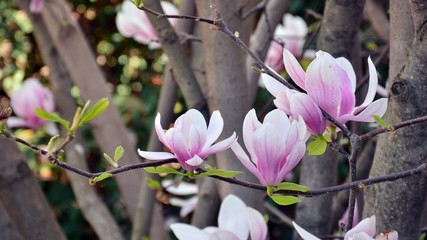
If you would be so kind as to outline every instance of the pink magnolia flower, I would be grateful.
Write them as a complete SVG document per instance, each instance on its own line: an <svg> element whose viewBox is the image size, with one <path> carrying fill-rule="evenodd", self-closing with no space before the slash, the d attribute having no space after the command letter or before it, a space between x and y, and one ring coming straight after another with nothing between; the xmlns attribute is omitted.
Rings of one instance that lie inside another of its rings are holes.
<svg viewBox="0 0 427 240"><path fill-rule="evenodd" d="M40 13L43 7L44 1L45 0L31 0L30 5L30 11L33 13Z"/></svg>
<svg viewBox="0 0 427 240"><path fill-rule="evenodd" d="M387 233L381 233L375 236L376 230L376 220L375 216L365 219L358 224L353 228L346 233L343 240L376 240L374 239L383 240L398 240L398 234L395 230ZM294 222L293 223L294 227L301 237L305 240L321 240L302 228Z"/></svg>
<svg viewBox="0 0 427 240"><path fill-rule="evenodd" d="M150 152L138 150L139 156L152 160L160 160L176 158L182 167L188 171L193 171L199 167L207 156L213 154L223 151L229 148L232 143L236 140L236 136L234 132L230 137L215 144L213 144L221 134L224 123L219 111L214 111L212 115L208 127L202 114L198 111L194 109L191 109L177 119L173 128L171 128L165 133L160 123L160 114L158 114L155 120L155 128L160 141L173 152Z"/></svg>
<svg viewBox="0 0 427 240"><path fill-rule="evenodd" d="M245 167L257 177L264 186L276 186L280 184L288 173L296 166L304 155L306 149L305 142L308 136L306 126L302 118L290 122L287 116L281 111L277 109L272 111L265 116L263 124L259 122L256 116L256 112L252 109L245 117L243 125L243 139L246 147L252 159L250 159L240 145L236 141L231 147L234 152Z"/></svg>
<svg viewBox="0 0 427 240"><path fill-rule="evenodd" d="M27 127L37 129L47 124L46 121L37 117L35 113L35 109L38 108L50 112L54 112L54 100L52 92L48 89L43 86L36 78L30 78L25 80L22 87L12 93L11 98L11 106L13 110L17 117L10 117L7 123L9 127Z"/></svg>
<svg viewBox="0 0 427 240"><path fill-rule="evenodd" d="M305 42L305 38L308 32L308 28L306 22L302 18L298 16L294 16L290 14L285 14L283 17L283 25L279 24L275 29L274 38L283 44L290 52L296 56L301 57L303 48ZM282 61L283 57L283 48L278 42L272 41L269 49L267 55L265 63L269 66L274 70L278 72L282 71L283 69ZM314 53L312 50L308 50L305 54L306 57L314 58Z"/></svg>
<svg viewBox="0 0 427 240"><path fill-rule="evenodd" d="M150 49L155 49L160 48L160 44L158 42L158 38L154 28L150 22L145 12L137 8L134 3L128 0L123 2L121 10L116 17L116 24L119 31L123 36L129 37L133 37L137 41L143 44L148 45ZM162 7L165 13L170 15L174 15L178 14L178 10L172 3L165 1L161 1ZM169 19L172 25L176 24L177 19Z"/></svg>
<svg viewBox="0 0 427 240"><path fill-rule="evenodd" d="M242 200L233 195L228 195L222 202L218 218L218 227L208 227L202 230L187 224L177 223L171 225L171 228L175 235L180 240L247 240L250 235L252 240L265 240L267 233L267 226L262 215L256 210L246 206Z"/></svg>
<svg viewBox="0 0 427 240"><path fill-rule="evenodd" d="M377 90L378 82L376 69L369 57L368 60L369 71L370 75L368 92L364 101L360 106L355 107L355 98L356 78L355 73L349 61L344 58L334 58L326 52L318 51L317 56L310 64L305 72L292 54L286 49L284 49L284 65L289 75L298 86L307 92L307 94L299 94L295 91L290 90L267 75L263 73L262 77L267 89L272 95L276 97L275 103L277 107L289 115L293 116L298 115L303 117L311 133L315 135L323 134L324 128L323 117L319 108L324 110L334 118L344 125L347 121L374 122L372 115L377 115L382 116L385 112L387 108L387 98L382 98L373 102Z"/></svg>

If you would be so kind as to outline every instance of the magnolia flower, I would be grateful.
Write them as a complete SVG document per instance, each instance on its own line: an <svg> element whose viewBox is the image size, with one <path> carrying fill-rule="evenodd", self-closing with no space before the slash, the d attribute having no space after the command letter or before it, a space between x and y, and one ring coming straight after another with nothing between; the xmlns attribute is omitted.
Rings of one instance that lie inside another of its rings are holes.
<svg viewBox="0 0 427 240"><path fill-rule="evenodd" d="M359 106L355 108L356 75L349 61L344 58L334 58L326 52L318 51L317 56L310 64L305 72L292 54L286 49L284 49L283 57L286 70L295 83L301 88L307 92L307 94L299 94L295 91L290 90L269 76L264 73L262 77L268 91L275 97L275 105L289 115L294 117L298 116L302 116L312 134L317 135L322 134L325 128L323 117L319 108L324 110L340 123L344 124L348 121L370 122L374 122L373 115L377 115L381 116L385 113L387 106L387 98L382 98L373 102L376 93L378 82L376 70L370 58L368 58L369 73L370 73L368 93L363 103Z"/></svg>
<svg viewBox="0 0 427 240"><path fill-rule="evenodd" d="M250 234L251 240L265 240L267 233L267 226L262 215L256 210L246 206L244 202L234 195L229 195L223 200L218 217L218 227L208 227L202 230L187 224L177 223L170 226L175 235L180 240L247 240Z"/></svg>
<svg viewBox="0 0 427 240"><path fill-rule="evenodd" d="M190 109L176 120L174 127L165 132L160 123L160 114L158 114L155 120L155 128L160 141L173 152L150 152L138 150L139 156L152 160L160 160L176 158L180 164L185 170L190 171L197 169L208 155L214 154L228 149L232 143L236 140L235 132L228 138L212 145L220 135L222 131L224 123L219 111L214 111L212 115L208 127L202 114L198 111L194 109Z"/></svg>
<svg viewBox="0 0 427 240"><path fill-rule="evenodd" d="M43 86L36 78L30 78L25 80L22 87L12 93L11 98L11 106L13 110L17 117L10 117L7 123L9 127L27 127L37 129L46 125L47 123L46 121L36 116L35 111L36 108L39 108L48 112L54 112L54 100L52 92L48 89Z"/></svg>
<svg viewBox="0 0 427 240"><path fill-rule="evenodd" d="M243 139L246 147L252 159L250 159L240 145L236 141L231 147L232 149L244 166L258 178L263 185L268 186L276 186L280 184L288 173L296 166L304 155L306 149L305 142L308 136L305 123L302 118L290 122L287 116L281 111L277 109L270 112L265 116L263 124L259 122L256 116L256 112L252 109L245 117L243 125Z"/></svg>
<svg viewBox="0 0 427 240"><path fill-rule="evenodd" d="M353 228L346 233L343 240L376 240L374 239L383 240L398 240L398 233L395 231L385 233L381 233L375 236L376 230L376 221L375 216L365 219L358 224ZM294 222L293 223L294 227L301 237L305 240L321 240L299 226Z"/></svg>
<svg viewBox="0 0 427 240"><path fill-rule="evenodd" d="M145 12L137 8L134 3L128 0L123 2L121 10L116 17L116 24L119 31L123 36L129 37L133 37L137 41L143 44L147 44L150 49L155 49L160 48L160 44L158 42L158 38L156 33ZM169 15L174 15L178 14L178 10L172 3L165 1L161 1L161 5L165 13ZM173 26L176 23L177 19L169 19L169 20Z"/></svg>
<svg viewBox="0 0 427 240"><path fill-rule="evenodd" d="M290 14L285 14L283 17L283 25L279 24L275 29L274 38L283 44L290 52L296 56L301 57L303 48L305 42L305 38L308 32L308 28L306 22L302 18L298 16L294 16ZM283 67L282 63L283 49L279 43L272 41L269 49L267 55L265 63L269 66L274 70L278 72L282 71ZM314 57L314 52L311 50L307 50L304 56L312 58Z"/></svg>
<svg viewBox="0 0 427 240"><path fill-rule="evenodd" d="M45 0L31 0L30 5L30 12L35 13L40 13L42 9L44 1Z"/></svg>
<svg viewBox="0 0 427 240"><path fill-rule="evenodd" d="M180 196L191 195L197 194L198 190L197 184L189 183L185 182L181 182L177 185L171 180L167 179L161 182L164 189L169 193ZM169 201L171 205L181 207L180 216L183 217L187 216L190 213L194 211L197 205L198 199L197 195L190 198L184 199L175 197L171 197Z"/></svg>

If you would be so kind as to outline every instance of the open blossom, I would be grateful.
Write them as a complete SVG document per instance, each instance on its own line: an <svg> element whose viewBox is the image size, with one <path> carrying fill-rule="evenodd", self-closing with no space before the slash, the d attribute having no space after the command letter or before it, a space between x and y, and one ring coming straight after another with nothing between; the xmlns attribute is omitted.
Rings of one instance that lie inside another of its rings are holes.
<svg viewBox="0 0 427 240"><path fill-rule="evenodd" d="M182 167L188 171L193 171L199 167L207 156L213 154L223 151L229 148L232 143L236 140L236 136L234 132L230 137L215 144L213 144L221 134L224 123L219 111L213 111L208 127L202 114L198 111L194 109L190 109L176 120L174 127L165 132L160 123L161 118L159 113L155 120L155 129L160 141L168 148L170 149L172 153L166 152L150 152L138 150L139 156L152 160L160 160L176 158Z"/></svg>
<svg viewBox="0 0 427 240"><path fill-rule="evenodd" d="M177 186L173 180L166 179L162 181L162 187L168 192L175 195L180 196L195 195L190 198L186 199L174 197L170 197L169 203L174 206L181 208L180 212L180 216L183 217L187 216L190 213L194 211L197 205L198 200L197 191L198 193L198 188L197 184L185 182L180 182Z"/></svg>
<svg viewBox="0 0 427 240"><path fill-rule="evenodd" d="M257 177L264 186L276 186L280 184L288 173L290 173L299 162L304 155L306 149L305 142L307 139L307 131L306 126L302 118L291 122L283 112L277 109L273 110L265 116L263 123L259 122L256 115L255 110L251 109L246 116L243 125L243 140L251 158L250 159L240 145L236 141L231 147L234 152L245 167Z"/></svg>
<svg viewBox="0 0 427 240"><path fill-rule="evenodd" d="M292 54L286 49L284 49L283 56L286 70L295 83L301 88L307 92L307 94L298 93L289 89L267 75L263 73L262 77L268 91L276 98L274 102L277 107L289 115L294 116L302 116L310 130L311 134L317 135L322 134L327 124L323 122L323 117L319 108L324 110L340 123L344 124L349 121L370 122L374 122L373 115L383 116L387 108L387 98L382 98L373 102L377 90L378 80L375 67L370 58L368 58L369 74L369 88L364 102L360 106L355 107L356 76L353 68L348 60L344 58L334 58L326 52L318 51L317 56L310 64L305 72Z"/></svg>
<svg viewBox="0 0 427 240"><path fill-rule="evenodd" d="M265 240L267 233L267 226L262 215L256 210L246 206L242 200L233 195L228 195L223 201L221 205L218 217L218 227L208 227L201 230L193 226L187 224L177 223L170 226L175 235L180 240L247 240L250 234L251 240Z"/></svg>
<svg viewBox="0 0 427 240"><path fill-rule="evenodd" d="M30 5L30 11L33 13L40 13L43 7L44 1L45 0L31 0Z"/></svg>
<svg viewBox="0 0 427 240"><path fill-rule="evenodd" d="M150 49L155 49L160 48L160 44L158 42L158 38L154 28L150 22L145 12L137 8L134 3L128 0L125 0L122 5L121 10L116 17L116 24L119 31L123 36L129 37L133 37L137 41L143 44L147 44ZM169 15L174 15L178 14L178 10L172 3L165 1L161 1L161 5L165 13ZM176 19L169 19L169 20L173 26L176 22Z"/></svg>
<svg viewBox="0 0 427 240"><path fill-rule="evenodd" d="M395 231L385 233L381 233L375 236L376 230L376 220L375 216L365 219L358 224L353 228L346 233L343 240L376 240L374 239L383 240L398 240L398 233ZM293 223L294 227L301 237L305 240L321 240L302 228L294 222Z"/></svg>
<svg viewBox="0 0 427 240"><path fill-rule="evenodd" d="M9 127L27 127L35 129L42 127L48 123L46 121L36 116L35 111L36 108L39 108L48 112L54 112L54 100L52 92L48 89L43 86L36 78L30 78L24 81L22 88L19 89L13 92L11 96L11 106L13 110L17 117L10 117L7 123Z"/></svg>
<svg viewBox="0 0 427 240"><path fill-rule="evenodd" d="M305 38L308 32L308 28L306 22L301 17L292 15L287 13L283 17L283 25L279 24L275 29L274 38L283 44L290 52L296 56L301 57L303 48L305 42ZM278 42L272 41L269 49L267 55L265 63L273 69L278 72L283 70L282 58L283 60L283 48ZM314 56L314 53L309 49L304 56Z"/></svg>

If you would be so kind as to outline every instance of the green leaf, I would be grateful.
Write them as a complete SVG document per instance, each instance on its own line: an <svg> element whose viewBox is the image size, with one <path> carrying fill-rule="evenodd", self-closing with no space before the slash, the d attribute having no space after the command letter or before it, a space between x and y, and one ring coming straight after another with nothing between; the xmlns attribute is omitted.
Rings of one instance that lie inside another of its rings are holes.
<svg viewBox="0 0 427 240"><path fill-rule="evenodd" d="M87 110L87 109L89 106L91 102L89 99L85 104L83 108L82 109L80 114L82 115L80 116L83 116Z"/></svg>
<svg viewBox="0 0 427 240"><path fill-rule="evenodd" d="M106 179L112 176L114 176L110 173L105 173L107 172L103 173L100 175L94 178L90 179L90 184L94 184L95 183Z"/></svg>
<svg viewBox="0 0 427 240"><path fill-rule="evenodd" d="M292 196L288 196L277 194L272 194L274 195L270 196L273 201L278 204L284 206L294 204L300 202L300 199L298 197Z"/></svg>
<svg viewBox="0 0 427 240"><path fill-rule="evenodd" d="M38 108L36 108L35 111L35 113L39 118L50 121L57 122L64 126L67 130L69 130L69 126L70 122L68 121L67 121L56 114L48 112L42 109Z"/></svg>
<svg viewBox="0 0 427 240"><path fill-rule="evenodd" d="M53 136L49 141L47 147L47 151L50 152L56 151L57 147L59 147L59 144L62 143L58 140L60 140L60 137L58 133L57 135Z"/></svg>
<svg viewBox="0 0 427 240"><path fill-rule="evenodd" d="M157 190L161 189L161 185L160 182L151 178L147 178L147 184L148 184L150 188Z"/></svg>
<svg viewBox="0 0 427 240"><path fill-rule="evenodd" d="M372 116L378 125L385 128L388 128L389 124L382 119L379 115L374 115Z"/></svg>
<svg viewBox="0 0 427 240"><path fill-rule="evenodd" d="M122 157L124 153L124 148L122 146L118 146L115 150L114 160L117 164L118 162Z"/></svg>
<svg viewBox="0 0 427 240"><path fill-rule="evenodd" d="M106 160L113 166L116 168L118 167L118 166L117 162L112 159L108 154L104 153L103 155Z"/></svg>
<svg viewBox="0 0 427 240"><path fill-rule="evenodd" d="M331 136L329 134L326 134L322 135L322 136L326 142L330 143L331 141Z"/></svg>
<svg viewBox="0 0 427 240"><path fill-rule="evenodd" d="M297 191L306 192L311 189L308 188L308 187L294 183L288 182L283 182L277 186L276 190L286 190Z"/></svg>
<svg viewBox="0 0 427 240"><path fill-rule="evenodd" d="M96 103L88 110L81 116L80 125L87 122L92 120L104 112L109 105L109 100L106 98L102 98Z"/></svg>
<svg viewBox="0 0 427 240"><path fill-rule="evenodd" d="M150 167L144 168L144 170L150 173L162 174L163 173L170 174L185 175L185 174L178 171L176 169L170 168L159 166L157 167Z"/></svg>
<svg viewBox="0 0 427 240"><path fill-rule="evenodd" d="M307 147L308 153L308 155L321 155L325 152L327 147L327 143L325 139L322 137L318 137L313 141L309 143Z"/></svg>
<svg viewBox="0 0 427 240"><path fill-rule="evenodd" d="M205 166L205 167L207 171L199 174L196 176L218 176L226 178L230 178L236 175L242 173L238 171L230 171L222 169L219 169L213 168L209 166Z"/></svg>

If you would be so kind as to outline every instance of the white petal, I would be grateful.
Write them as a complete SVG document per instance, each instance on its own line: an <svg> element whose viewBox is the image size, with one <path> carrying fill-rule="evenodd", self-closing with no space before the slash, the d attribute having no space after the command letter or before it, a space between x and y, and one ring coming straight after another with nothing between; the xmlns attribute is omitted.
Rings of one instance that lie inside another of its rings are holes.
<svg viewBox="0 0 427 240"><path fill-rule="evenodd" d="M379 115L381 118L387 110L388 100L387 98L381 98L372 103L361 112L355 116L349 115L344 115L343 118L339 117L339 122L344 123L349 120L363 122L373 122L375 121L372 116L375 115Z"/></svg>
<svg viewBox="0 0 427 240"><path fill-rule="evenodd" d="M163 188L164 188L170 193L176 195L186 195L195 194L198 192L198 188L197 184L185 182L179 182L177 186L175 183L175 181L168 179L166 179L161 182Z"/></svg>
<svg viewBox="0 0 427 240"><path fill-rule="evenodd" d="M218 153L219 152L225 151L227 149L236 141L236 134L234 131L233 133L230 137L219 142L213 145L206 150L201 153L200 152L201 157L205 158L206 156Z"/></svg>
<svg viewBox="0 0 427 240"><path fill-rule="evenodd" d="M300 236L305 240L320 240L320 239L316 237L302 228L294 222L292 222L294 226L294 227Z"/></svg>
<svg viewBox="0 0 427 240"><path fill-rule="evenodd" d="M224 122L219 111L217 110L212 113L206 135L206 140L204 148L203 147L204 150L211 146L218 138L223 130Z"/></svg>
<svg viewBox="0 0 427 240"><path fill-rule="evenodd" d="M373 217L367 218L363 220L353 228L346 233L344 238L345 240L349 239L355 235L355 234L363 232L364 233L365 233L372 238L373 237L374 237L376 230L376 220L375 215L371 216Z"/></svg>
<svg viewBox="0 0 427 240"><path fill-rule="evenodd" d="M209 236L208 234L193 226L186 224L179 223L175 223L170 226L172 230L176 237L180 240L209 240Z"/></svg>
<svg viewBox="0 0 427 240"><path fill-rule="evenodd" d="M369 56L368 60L369 72L369 86L368 91L366 97L364 101L359 107L365 107L369 105L374 99L377 89L378 83L378 79L376 69L372 61Z"/></svg>
<svg viewBox="0 0 427 240"><path fill-rule="evenodd" d="M265 240L267 235L267 225L261 213L254 209L249 207L247 207L249 227L250 235L251 236L251 240Z"/></svg>
<svg viewBox="0 0 427 240"><path fill-rule="evenodd" d="M232 152L233 151L236 155L237 157L244 166L253 174L259 179L262 184L266 186L267 185L265 180L259 171L254 164L249 158L237 141L231 145Z"/></svg>
<svg viewBox="0 0 427 240"><path fill-rule="evenodd" d="M231 194L224 199L221 205L219 214L218 219L218 226L220 229L229 231L235 234L242 240L246 240L249 235L249 227L247 221L248 217L245 203L239 198Z"/></svg>
<svg viewBox="0 0 427 240"><path fill-rule="evenodd" d="M261 76L263 82L267 90L275 97L282 91L285 91L286 87L281 83L269 75L264 73L262 73Z"/></svg>
<svg viewBox="0 0 427 240"><path fill-rule="evenodd" d="M197 155L194 156L194 157L186 161L187 164L191 166L196 167L203 163L203 159L202 159Z"/></svg>
<svg viewBox="0 0 427 240"><path fill-rule="evenodd" d="M172 159L177 157L175 155L168 152L157 152L141 151L139 148L138 150L138 154L142 157L148 160L159 160Z"/></svg>

